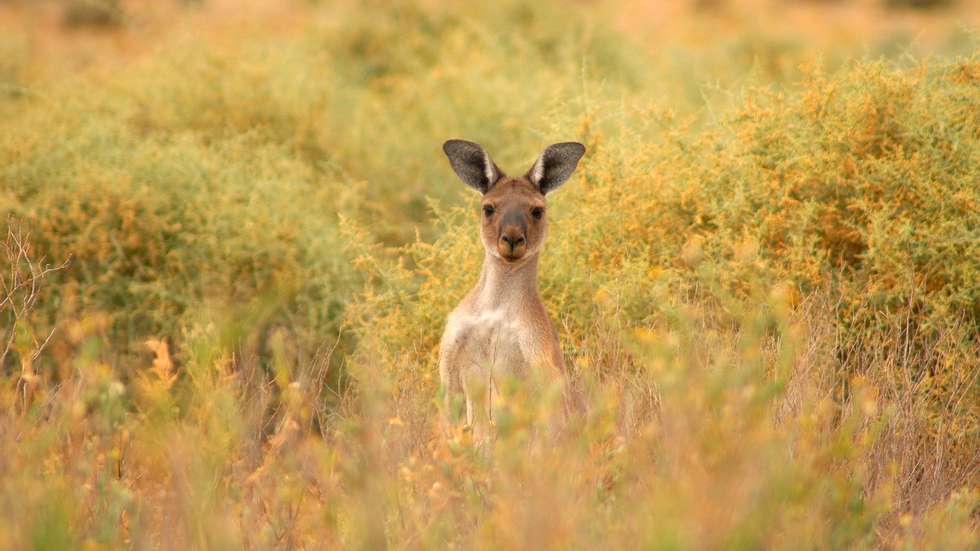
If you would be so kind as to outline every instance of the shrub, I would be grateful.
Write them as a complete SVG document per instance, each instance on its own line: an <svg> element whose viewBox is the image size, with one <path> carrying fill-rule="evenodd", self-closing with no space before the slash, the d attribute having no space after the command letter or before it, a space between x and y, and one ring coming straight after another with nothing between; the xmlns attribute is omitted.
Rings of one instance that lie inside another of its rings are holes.
<svg viewBox="0 0 980 551"><path fill-rule="evenodd" d="M96 27L115 27L121 25L125 19L125 12L120 0L70 0L66 5L64 12L63 21L66 26L75 27L87 26Z"/></svg>
<svg viewBox="0 0 980 551"><path fill-rule="evenodd" d="M0 215L15 214L32 236L31 257L70 264L43 277L27 317L0 301L0 320L27 319L0 330L17 347L0 362L0 548L35 547L554 547L786 548L923 547L970 549L977 543L978 359L978 63L975 57L918 62L853 60L825 71L803 62L820 56L804 38L786 41L735 25L707 47L690 37L653 52L601 21L611 14L594 6L512 2L459 6L401 1L304 7L302 23L266 10L260 24L213 21L212 4L173 17L200 25L188 43L165 37L138 61L94 58L92 70L66 75L29 40L11 40L17 59L0 67L26 94L0 94ZM553 407L517 384L505 387L493 445L474 443L468 431L437 426L436 347L447 313L475 281L481 259L476 202L451 174L438 145L454 135L484 142L505 169L523 171L548 141L579 139L589 150L575 179L551 198L552 232L542 260L542 293L559 326L573 391L582 399L566 430L544 445L532 429ZM35 271L15 254L0 282L36 280ZM679 11L679 26L697 28L714 10Z"/></svg>
<svg viewBox="0 0 980 551"><path fill-rule="evenodd" d="M648 326L662 320L664 307L680 296L712 293L702 288L705 274L725 291L747 298L762 289L789 285L795 294L825 292L838 299L838 326L843 347L857 347L896 320L905 321L904 339L911 348L952 331L965 348L975 346L980 319L977 224L977 116L973 108L980 90L970 78L976 62L966 61L929 69L890 70L879 64L857 65L830 78L817 74L789 94L763 89L745 91L743 104L716 126L694 133L670 122L659 142L648 143L630 132L614 139L585 133L576 137L591 145L580 180L555 197L556 221L542 268L543 286L553 309L568 317L562 322L573 344L593 330L594 296L607 297L629 326ZM405 250L417 272L398 266L383 268L376 278L388 290L367 296L365 348L373 352L401 342L411 353L395 348L397 387L432 378L435 347L446 311L460 299L478 271L479 254L475 225L461 210L441 214L443 235L432 244L418 243ZM915 377L959 378L963 370L925 363ZM961 404L963 419L977 419L975 388ZM935 408L945 407L948 397L936 396ZM977 434L972 421L962 436Z"/></svg>

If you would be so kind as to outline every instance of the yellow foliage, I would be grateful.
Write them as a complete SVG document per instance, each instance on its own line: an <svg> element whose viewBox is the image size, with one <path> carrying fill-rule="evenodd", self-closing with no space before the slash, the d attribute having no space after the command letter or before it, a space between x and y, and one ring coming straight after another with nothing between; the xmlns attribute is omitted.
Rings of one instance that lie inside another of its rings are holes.
<svg viewBox="0 0 980 551"><path fill-rule="evenodd" d="M666 3L449 3L442 0L292 3L207 1L200 4L113 2L109 24L59 32L55 4L0 3L0 216L30 230L28 240L9 232L0 260L0 548L772 548L973 548L977 547L980 324L980 93L973 0L924 12L852 1L833 6L834 26L816 4L756 0ZM475 282L482 259L476 198L456 182L437 146L452 136L481 141L511 174L525 170L548 142L575 139L588 147L578 174L549 200L550 234L541 262L541 291L562 337L573 409L561 434L544 434L536 427L559 413L557 394L504 385L493 445L478 445L470 429L439 425L438 342L447 314ZM52 32L24 31L32 17ZM921 25L913 41L899 31Z"/></svg>

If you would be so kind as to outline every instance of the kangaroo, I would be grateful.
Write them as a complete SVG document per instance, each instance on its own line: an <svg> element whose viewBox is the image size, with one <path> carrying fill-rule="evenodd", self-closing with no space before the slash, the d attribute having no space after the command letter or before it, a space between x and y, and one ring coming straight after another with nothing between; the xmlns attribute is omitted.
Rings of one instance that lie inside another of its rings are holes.
<svg viewBox="0 0 980 551"><path fill-rule="evenodd" d="M548 147L523 177L507 177L479 144L462 140L449 140L442 146L454 171L465 184L482 194L481 238L486 253L481 274L476 285L450 314L440 345L440 374L445 410L450 423L460 420L461 398L465 398L466 425L484 437L493 421L493 407L501 382L511 378L564 384L565 368L557 333L540 298L537 282L539 257L547 231L546 196L568 180L586 150L582 144L573 142L558 143Z"/></svg>

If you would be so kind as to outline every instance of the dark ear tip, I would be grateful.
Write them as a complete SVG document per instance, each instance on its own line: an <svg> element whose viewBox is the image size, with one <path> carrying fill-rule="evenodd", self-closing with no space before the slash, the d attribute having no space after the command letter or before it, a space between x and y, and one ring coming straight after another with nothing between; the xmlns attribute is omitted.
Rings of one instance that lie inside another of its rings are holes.
<svg viewBox="0 0 980 551"><path fill-rule="evenodd" d="M585 146L578 142L560 142L562 143L557 143L549 147L548 149L557 154L567 158L573 158L577 162L584 154L586 150Z"/></svg>
<svg viewBox="0 0 980 551"><path fill-rule="evenodd" d="M575 154L579 157L583 156L586 150L585 146L578 142L567 142L562 145L575 152Z"/></svg>
<svg viewBox="0 0 980 551"><path fill-rule="evenodd" d="M463 144L463 140L453 139L445 141L442 147L443 151L448 155L454 150L458 149L458 147Z"/></svg>
<svg viewBox="0 0 980 551"><path fill-rule="evenodd" d="M450 139L443 143L443 150L447 152L463 149L482 149L480 145L471 141L459 139Z"/></svg>

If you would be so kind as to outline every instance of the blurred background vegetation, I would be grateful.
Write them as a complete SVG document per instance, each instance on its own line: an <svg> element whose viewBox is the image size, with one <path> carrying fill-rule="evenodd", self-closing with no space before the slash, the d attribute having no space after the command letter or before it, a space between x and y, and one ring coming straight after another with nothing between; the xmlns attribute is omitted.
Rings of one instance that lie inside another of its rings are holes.
<svg viewBox="0 0 980 551"><path fill-rule="evenodd" d="M582 547L723 548L976 547L980 508L980 4L971 0L731 0L448 3L442 2L0 0L0 215L5 223L0 254L0 548ZM439 148L451 136L479 141L509 173L525 170L546 144L580 140L589 150L574 180L552 199L552 233L542 263L542 293L560 330L573 388L583 403L561 438L544 446L531 440L547 403L510 390L491 451L437 427L436 347L446 315L474 282L481 262L475 197L455 180Z"/></svg>

